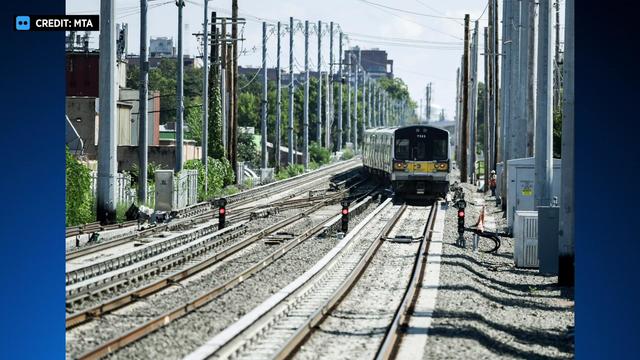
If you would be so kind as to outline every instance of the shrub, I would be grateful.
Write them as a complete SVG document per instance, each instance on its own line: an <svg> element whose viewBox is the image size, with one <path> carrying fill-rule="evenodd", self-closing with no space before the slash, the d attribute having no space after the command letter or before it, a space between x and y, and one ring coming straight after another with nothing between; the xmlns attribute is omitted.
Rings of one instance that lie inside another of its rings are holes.
<svg viewBox="0 0 640 360"><path fill-rule="evenodd" d="M348 160L354 157L354 155L353 150L349 148L345 148L343 151L342 156L342 160Z"/></svg>
<svg viewBox="0 0 640 360"><path fill-rule="evenodd" d="M276 175L276 180L281 180L298 175L304 173L304 166L300 164L292 164L294 165L289 165L285 168L281 169Z"/></svg>
<svg viewBox="0 0 640 360"><path fill-rule="evenodd" d="M331 152L327 149L320 146L314 141L309 148L309 153L311 162L314 162L320 165L326 164L330 162Z"/></svg>
<svg viewBox="0 0 640 360"><path fill-rule="evenodd" d="M233 183L234 179L234 173L229 162L225 159L221 160L217 160L209 157L208 162L208 172L207 176L208 180L207 189L205 193L205 172L204 166L200 160L190 160L186 162L184 168L187 169L193 169L198 171L198 196L199 200L207 200L212 198L219 194L225 185L229 185Z"/></svg>
<svg viewBox="0 0 640 360"><path fill-rule="evenodd" d="M91 191L91 176L89 168L81 163L71 154L67 147L66 152L66 174L65 178L66 194L66 226L73 226L94 221L93 201Z"/></svg>

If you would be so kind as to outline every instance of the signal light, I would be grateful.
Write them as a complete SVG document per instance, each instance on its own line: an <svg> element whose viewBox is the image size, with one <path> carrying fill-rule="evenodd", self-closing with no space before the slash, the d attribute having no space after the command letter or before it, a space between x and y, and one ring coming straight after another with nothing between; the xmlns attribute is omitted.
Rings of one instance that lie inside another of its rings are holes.
<svg viewBox="0 0 640 360"><path fill-rule="evenodd" d="M341 223L341 229L343 233L346 233L348 230L349 214L349 210L348 205L349 207L349 202L345 201L343 201L341 205L342 205L342 209L341 214L342 214Z"/></svg>
<svg viewBox="0 0 640 360"><path fill-rule="evenodd" d="M465 211L461 209L458 212L458 232L460 236L462 236L464 232L465 218Z"/></svg>
<svg viewBox="0 0 640 360"><path fill-rule="evenodd" d="M213 205L219 207L219 217L218 215L219 222L218 229L222 229L225 227L226 213L226 206L227 202L225 198L221 198L213 201Z"/></svg>

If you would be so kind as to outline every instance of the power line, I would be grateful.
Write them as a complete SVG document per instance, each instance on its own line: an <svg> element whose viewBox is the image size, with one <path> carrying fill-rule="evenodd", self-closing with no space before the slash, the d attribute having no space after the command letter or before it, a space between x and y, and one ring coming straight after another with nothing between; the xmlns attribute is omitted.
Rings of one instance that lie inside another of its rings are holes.
<svg viewBox="0 0 640 360"><path fill-rule="evenodd" d="M444 16L440 16L431 14L427 14L398 8L393 7L378 3L373 2L366 0L357 0L359 1L368 4L391 10L419 16L434 18L440 19L457 20L461 20L460 18Z"/></svg>

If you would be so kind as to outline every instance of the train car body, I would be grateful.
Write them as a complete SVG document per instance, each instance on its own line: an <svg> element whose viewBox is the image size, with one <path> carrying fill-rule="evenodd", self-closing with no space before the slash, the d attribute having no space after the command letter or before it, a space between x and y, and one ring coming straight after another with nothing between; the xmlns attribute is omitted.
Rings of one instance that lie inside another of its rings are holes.
<svg viewBox="0 0 640 360"><path fill-rule="evenodd" d="M436 127L425 125L411 125L413 126L376 128L365 131L363 143L363 165L368 172L381 177L390 182L394 191L402 196L444 196L448 192L450 168L449 147L449 132Z"/></svg>

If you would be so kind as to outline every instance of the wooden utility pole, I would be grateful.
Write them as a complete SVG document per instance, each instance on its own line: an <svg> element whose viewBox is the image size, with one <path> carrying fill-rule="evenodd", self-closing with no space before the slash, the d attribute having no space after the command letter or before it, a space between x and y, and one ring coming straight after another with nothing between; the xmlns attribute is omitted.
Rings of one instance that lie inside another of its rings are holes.
<svg viewBox="0 0 640 360"><path fill-rule="evenodd" d="M460 170L460 178L461 182L468 182L467 173L467 164L468 132L469 102L468 103L469 89L469 23L470 19L469 14L465 14L464 27L464 43L463 64L462 75L463 73L462 99L462 130L461 134L462 136Z"/></svg>

